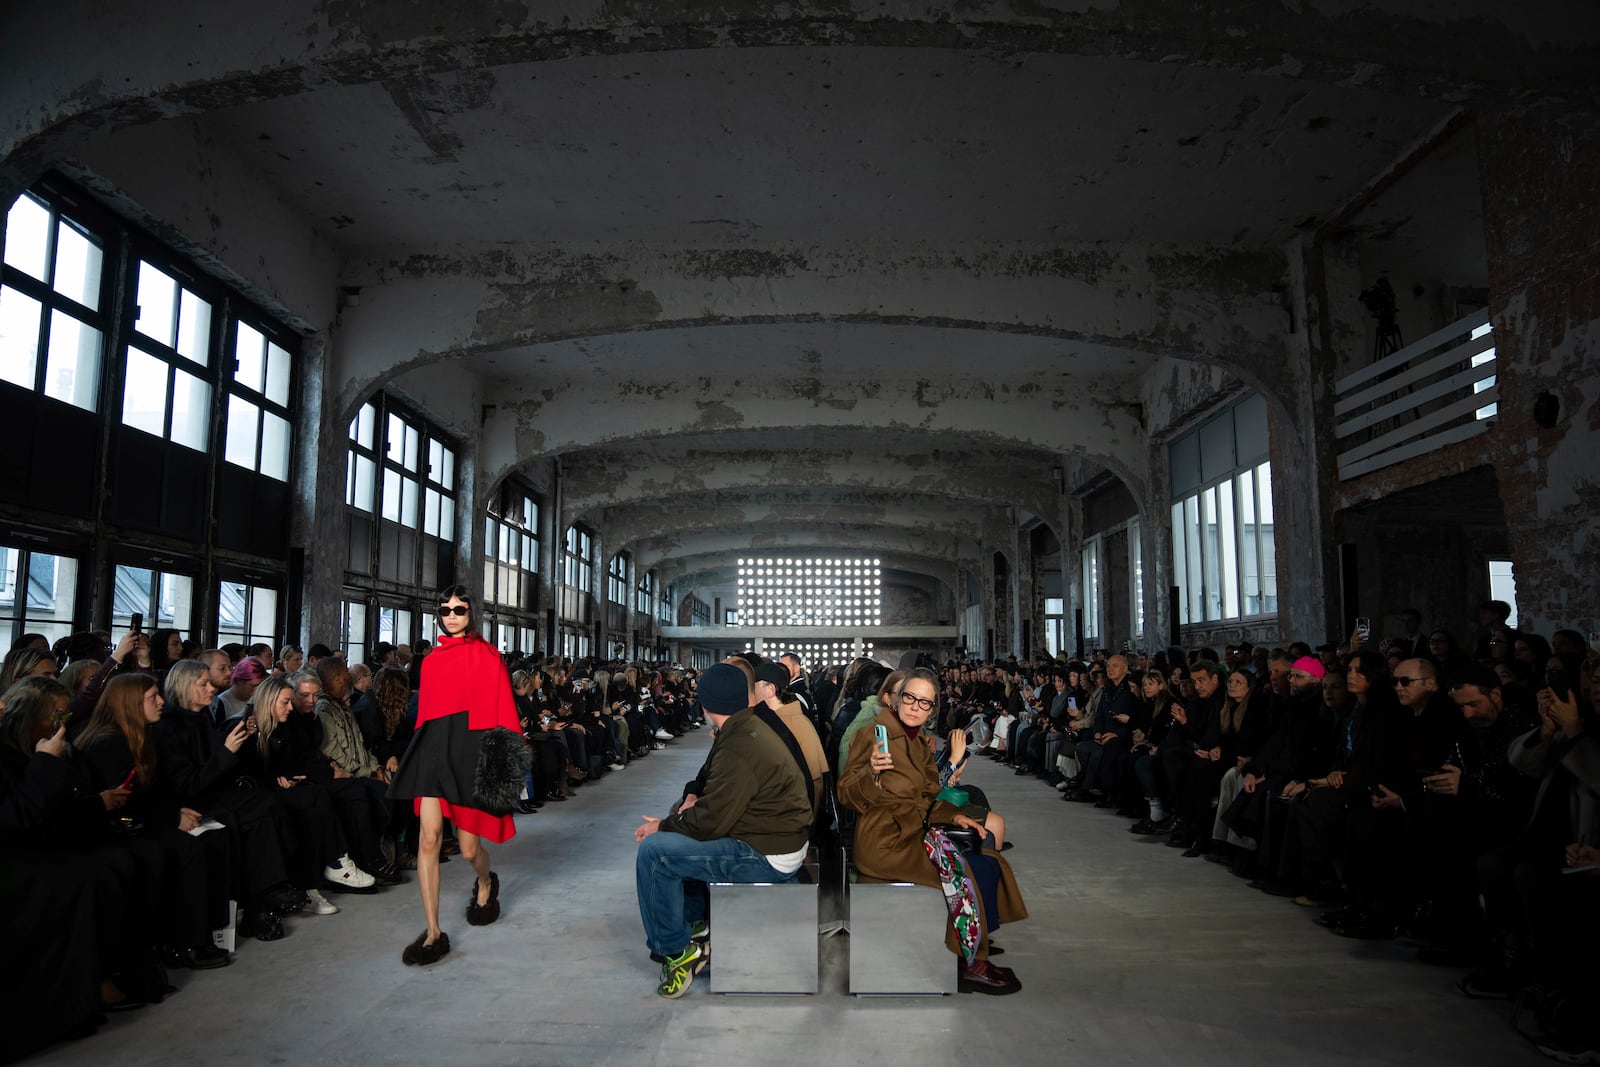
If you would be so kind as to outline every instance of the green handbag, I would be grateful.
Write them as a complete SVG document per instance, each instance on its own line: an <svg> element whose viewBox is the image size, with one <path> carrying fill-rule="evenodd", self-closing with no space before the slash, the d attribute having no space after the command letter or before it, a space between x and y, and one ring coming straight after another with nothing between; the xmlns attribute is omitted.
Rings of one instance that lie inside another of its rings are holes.
<svg viewBox="0 0 1600 1067"><path fill-rule="evenodd" d="M970 797L967 791L947 785L941 788L935 800L946 802L957 808L964 808L969 802Z"/></svg>

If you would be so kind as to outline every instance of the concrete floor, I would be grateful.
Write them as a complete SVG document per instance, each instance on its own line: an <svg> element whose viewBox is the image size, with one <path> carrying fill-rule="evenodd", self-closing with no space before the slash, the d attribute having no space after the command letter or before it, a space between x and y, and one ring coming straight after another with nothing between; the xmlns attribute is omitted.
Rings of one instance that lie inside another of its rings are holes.
<svg viewBox="0 0 1600 1067"><path fill-rule="evenodd" d="M1220 868L1126 833L1126 822L1086 806L1061 804L1053 790L980 760L969 776L1008 818L1018 847L1009 853L1033 917L998 936L1025 987L1018 996L859 1001L842 994L844 937L825 941L822 994L812 998L729 998L710 995L700 979L678 1003L657 999L633 895L632 832L642 813L660 813L698 766L709 738L699 731L562 803L519 818L519 837L494 853L506 913L493 928L469 928L462 916L471 869L459 860L443 868L445 920L455 951L431 970L404 967L399 952L423 927L414 889L406 885L373 897L342 897L339 916L292 918L290 937L272 944L247 942L230 969L174 976L182 991L161 1005L117 1017L95 1038L49 1050L30 1063L73 1064L348 1063L805 1065L839 1062L944 1064L995 1056L1015 1063L1172 1064L1497 1064L1541 1061L1507 1025L1505 1004L1468 1002L1452 989L1458 973L1417 964L1397 945L1348 942L1316 928L1305 909L1249 891Z"/></svg>

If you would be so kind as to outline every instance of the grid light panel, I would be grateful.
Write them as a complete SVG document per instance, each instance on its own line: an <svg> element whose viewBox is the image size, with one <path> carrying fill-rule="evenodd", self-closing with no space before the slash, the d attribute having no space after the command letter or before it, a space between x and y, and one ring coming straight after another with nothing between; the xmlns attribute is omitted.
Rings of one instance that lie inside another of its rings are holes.
<svg viewBox="0 0 1600 1067"><path fill-rule="evenodd" d="M737 560L739 619L744 625L821 626L875 626L881 623L881 562L875 558L833 558L754 557Z"/></svg>

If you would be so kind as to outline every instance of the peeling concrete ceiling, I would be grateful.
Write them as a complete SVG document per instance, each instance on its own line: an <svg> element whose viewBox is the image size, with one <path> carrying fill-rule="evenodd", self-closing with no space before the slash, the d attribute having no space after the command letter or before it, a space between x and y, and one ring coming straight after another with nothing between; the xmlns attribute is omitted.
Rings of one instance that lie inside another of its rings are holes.
<svg viewBox="0 0 1600 1067"><path fill-rule="evenodd" d="M330 89L212 113L200 121L205 134L230 144L343 247L441 249L522 241L748 242L841 239L866 231L886 240L1099 240L1181 244L1268 243L1286 238L1300 221L1356 194L1365 180L1452 108L1446 102L1184 65L1076 56L990 56L929 49L776 47L584 58L394 79L371 85Z"/></svg>
<svg viewBox="0 0 1600 1067"><path fill-rule="evenodd" d="M45 159L122 196L124 209L236 271L250 296L328 341L330 408L344 411L389 384L479 448L486 483L521 468L540 486L558 459L568 483L563 517L614 526L643 559L706 575L738 547L873 547L941 580L1006 545L995 529L1025 513L1062 523L1062 492L1112 470L1137 490L1153 433L1234 385L1274 380L1284 368L1286 241L1331 223L1410 267L1459 284L1483 275L1474 155L1463 134L1392 186L1382 176L1469 107L1532 92L1593 95L1591 47L1562 35L1597 20L1585 6L1296 3L801 3L777 5L575 1L455 10L408 3L219 0L200 50L177 8L132 15L64 4L30 10L0 52L47 99L0 102L8 170ZM29 35L54 40L68 23L121 43L128 57L79 55L41 64ZM309 279L347 295L338 318L304 297ZM673 523L671 507L713 519ZM781 530L785 509L811 514Z"/></svg>

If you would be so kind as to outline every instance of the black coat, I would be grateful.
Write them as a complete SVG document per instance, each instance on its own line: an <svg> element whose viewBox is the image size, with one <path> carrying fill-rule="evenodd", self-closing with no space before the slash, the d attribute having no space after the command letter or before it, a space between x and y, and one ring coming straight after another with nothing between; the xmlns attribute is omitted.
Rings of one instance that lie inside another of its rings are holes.
<svg viewBox="0 0 1600 1067"><path fill-rule="evenodd" d="M1291 781L1303 782L1326 774L1331 764L1336 718L1324 704L1319 689L1306 696L1282 698L1275 731L1257 752L1250 771L1266 779L1277 789Z"/></svg>
<svg viewBox="0 0 1600 1067"><path fill-rule="evenodd" d="M224 746L224 736L217 731L206 713L186 711L174 705L169 705L153 728L157 747L159 773L157 787L172 807L185 806L205 810L210 806L207 802L231 790L239 771L239 758Z"/></svg>

